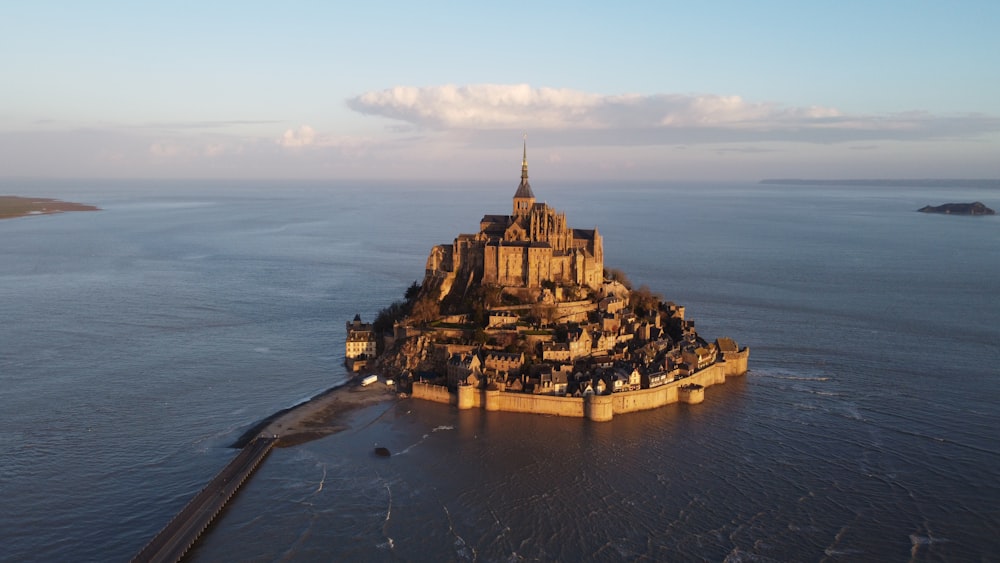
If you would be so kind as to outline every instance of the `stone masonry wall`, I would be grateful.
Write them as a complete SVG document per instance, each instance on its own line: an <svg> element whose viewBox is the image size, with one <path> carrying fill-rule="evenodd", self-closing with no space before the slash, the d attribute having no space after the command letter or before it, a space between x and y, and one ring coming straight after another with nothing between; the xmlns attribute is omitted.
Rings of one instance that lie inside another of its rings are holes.
<svg viewBox="0 0 1000 563"><path fill-rule="evenodd" d="M575 417L601 421L610 420L614 414L622 414L657 408L680 401L679 387L694 384L705 388L726 382L727 368L723 362L708 367L687 378L654 388L613 394L608 396L585 398L476 390L470 387L460 388L459 395L450 394L446 387L416 381L413 385L412 397L441 403L452 404L464 409L477 408L502 411ZM592 402L610 402L610 409L587 404L588 399ZM493 393L494 399L487 399L488 393Z"/></svg>
<svg viewBox="0 0 1000 563"><path fill-rule="evenodd" d="M444 386L439 386L424 382L419 381L415 381L412 386L412 397L419 399L446 404L457 404L457 398L448 392L448 388Z"/></svg>

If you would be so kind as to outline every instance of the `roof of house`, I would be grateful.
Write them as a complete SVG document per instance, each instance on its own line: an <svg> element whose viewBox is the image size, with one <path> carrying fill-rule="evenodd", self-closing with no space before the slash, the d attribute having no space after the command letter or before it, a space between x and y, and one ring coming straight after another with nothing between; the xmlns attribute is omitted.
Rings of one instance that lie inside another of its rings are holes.
<svg viewBox="0 0 1000 563"><path fill-rule="evenodd" d="M717 345L719 350L723 352L734 352L738 351L737 345L733 339L726 337L717 339Z"/></svg>

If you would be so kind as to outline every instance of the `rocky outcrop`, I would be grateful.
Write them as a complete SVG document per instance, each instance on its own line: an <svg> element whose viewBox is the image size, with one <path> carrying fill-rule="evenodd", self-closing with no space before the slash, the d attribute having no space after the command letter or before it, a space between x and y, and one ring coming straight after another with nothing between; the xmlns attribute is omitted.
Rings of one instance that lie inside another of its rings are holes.
<svg viewBox="0 0 1000 563"><path fill-rule="evenodd" d="M422 336L417 336L404 339L398 342L391 348L378 357L374 367L375 371L386 376L397 376L402 373L407 372L413 373L428 372L445 373L447 360L429 338Z"/></svg>
<svg viewBox="0 0 1000 563"><path fill-rule="evenodd" d="M938 206L925 206L917 211L925 213L952 214L955 215L995 215L995 211L980 202L974 202L972 203L948 203Z"/></svg>

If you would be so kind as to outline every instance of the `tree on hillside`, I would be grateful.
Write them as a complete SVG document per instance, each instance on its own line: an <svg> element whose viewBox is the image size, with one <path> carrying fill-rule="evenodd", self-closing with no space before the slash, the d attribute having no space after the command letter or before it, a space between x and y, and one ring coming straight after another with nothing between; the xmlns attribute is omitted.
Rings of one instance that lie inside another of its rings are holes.
<svg viewBox="0 0 1000 563"><path fill-rule="evenodd" d="M418 296L422 288L421 284L416 281L414 281L405 292L404 296L406 300L411 302L415 300Z"/></svg>
<svg viewBox="0 0 1000 563"><path fill-rule="evenodd" d="M392 332L396 322L401 320L409 313L410 305L407 301L396 301L381 310L377 315L373 324L373 328L377 334L384 334Z"/></svg>
<svg viewBox="0 0 1000 563"><path fill-rule="evenodd" d="M639 289L635 290L630 293L629 304L636 313L643 316L651 312L656 311L659 305L664 298L658 294L651 291L646 285L642 285Z"/></svg>
<svg viewBox="0 0 1000 563"><path fill-rule="evenodd" d="M439 318L441 312L439 303L436 299L425 296L417 300L413 304L410 315L410 319L417 324L425 324L433 321Z"/></svg>
<svg viewBox="0 0 1000 563"><path fill-rule="evenodd" d="M611 281L616 281L620 283L630 290L632 289L632 284L627 275L622 270L615 268L606 268L604 271L604 278Z"/></svg>

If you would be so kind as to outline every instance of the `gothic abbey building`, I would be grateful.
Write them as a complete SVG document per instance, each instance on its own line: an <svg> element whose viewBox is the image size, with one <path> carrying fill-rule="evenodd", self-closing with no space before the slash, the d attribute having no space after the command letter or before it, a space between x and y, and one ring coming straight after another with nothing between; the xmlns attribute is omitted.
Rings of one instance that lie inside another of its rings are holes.
<svg viewBox="0 0 1000 563"><path fill-rule="evenodd" d="M575 229L568 226L565 215L543 203L537 203L528 179L528 170L525 145L520 183L513 197L513 213L509 215L486 215L481 219L479 232L475 234L459 234L451 245L438 245L432 249L426 265L427 280L433 280L440 285L442 299L455 285L469 287L477 283L509 289L540 289L545 281L561 286L583 286L597 290L603 282L603 242L598 230Z"/></svg>

